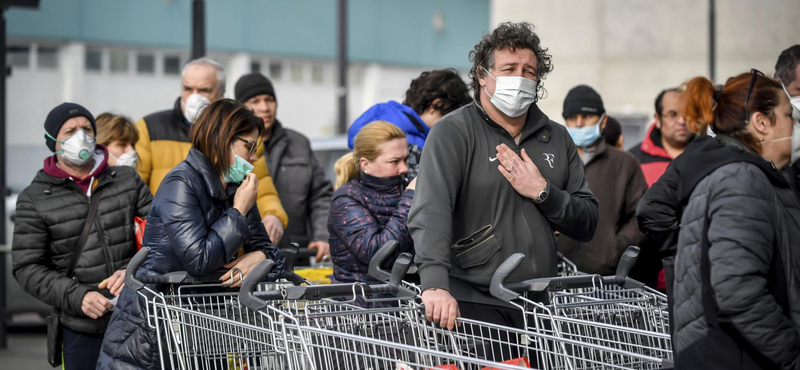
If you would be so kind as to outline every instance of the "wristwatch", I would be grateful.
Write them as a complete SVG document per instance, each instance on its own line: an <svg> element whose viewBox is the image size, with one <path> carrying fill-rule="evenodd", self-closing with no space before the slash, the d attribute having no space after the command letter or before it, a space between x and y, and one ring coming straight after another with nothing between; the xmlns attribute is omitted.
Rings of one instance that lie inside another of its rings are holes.
<svg viewBox="0 0 800 370"><path fill-rule="evenodd" d="M547 197L549 193L550 187L550 185L549 180L546 180L546 185L543 190L540 191L537 198L533 199L533 202L538 203L542 203Z"/></svg>

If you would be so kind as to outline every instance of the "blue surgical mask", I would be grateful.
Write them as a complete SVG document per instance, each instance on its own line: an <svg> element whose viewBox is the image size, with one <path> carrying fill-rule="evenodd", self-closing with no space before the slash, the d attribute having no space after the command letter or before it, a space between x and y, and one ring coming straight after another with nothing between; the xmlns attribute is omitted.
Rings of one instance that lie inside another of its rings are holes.
<svg viewBox="0 0 800 370"><path fill-rule="evenodd" d="M596 142L601 136L600 127L605 115L603 114L595 125L580 127L567 127L567 129L574 142L576 146L584 148L590 146Z"/></svg>
<svg viewBox="0 0 800 370"><path fill-rule="evenodd" d="M253 165L243 158L234 153L235 157L235 163L229 167L228 172L225 176L225 181L228 183L241 183L250 172L254 169Z"/></svg>

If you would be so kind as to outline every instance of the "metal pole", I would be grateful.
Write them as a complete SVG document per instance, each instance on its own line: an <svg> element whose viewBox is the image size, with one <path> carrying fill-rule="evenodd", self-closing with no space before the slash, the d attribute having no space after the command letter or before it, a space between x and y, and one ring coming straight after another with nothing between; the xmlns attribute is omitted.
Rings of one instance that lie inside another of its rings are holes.
<svg viewBox="0 0 800 370"><path fill-rule="evenodd" d="M205 42L205 4L204 0L193 0L192 9L192 59L204 57L206 53Z"/></svg>
<svg viewBox="0 0 800 370"><path fill-rule="evenodd" d="M338 0L338 31L337 35L338 53L338 87L337 91L338 97L338 117L337 132L340 134L346 134L348 125L347 118L347 99L348 95L347 78L348 66L347 43L347 0Z"/></svg>
<svg viewBox="0 0 800 370"><path fill-rule="evenodd" d="M715 0L709 0L709 78L714 84L716 81L716 52L715 54L716 46L716 13Z"/></svg>
<svg viewBox="0 0 800 370"><path fill-rule="evenodd" d="M6 61L6 55L7 51L6 38L5 4L0 4L0 66L3 70L0 74L0 194L2 194L3 203L0 209L0 348L7 349L6 306L6 293L7 289L6 272L6 266L7 254L5 250L6 236L6 214L5 210L6 188L6 171L5 162L7 157L6 148L6 79L8 72Z"/></svg>

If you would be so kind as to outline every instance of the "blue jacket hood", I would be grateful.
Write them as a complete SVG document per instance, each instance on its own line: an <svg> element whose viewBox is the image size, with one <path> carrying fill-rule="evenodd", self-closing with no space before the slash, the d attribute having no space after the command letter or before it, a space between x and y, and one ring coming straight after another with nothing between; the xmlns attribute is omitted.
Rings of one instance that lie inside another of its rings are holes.
<svg viewBox="0 0 800 370"><path fill-rule="evenodd" d="M371 122L379 120L390 122L404 131L407 137L408 143L423 148L425 140L430 130L424 123L418 114L409 106L393 101L387 101L389 102L376 104L371 107L353 122L348 131L348 147L353 150L355 137L362 127Z"/></svg>

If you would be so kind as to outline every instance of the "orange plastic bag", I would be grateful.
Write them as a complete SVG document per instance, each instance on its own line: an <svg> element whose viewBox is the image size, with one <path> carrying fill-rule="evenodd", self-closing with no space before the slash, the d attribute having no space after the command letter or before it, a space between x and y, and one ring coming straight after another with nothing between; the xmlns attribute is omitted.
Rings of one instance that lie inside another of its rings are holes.
<svg viewBox="0 0 800 370"><path fill-rule="evenodd" d="M146 220L141 218L137 216L134 219L134 231L136 243L136 251L140 250L142 246L142 242L146 224Z"/></svg>

